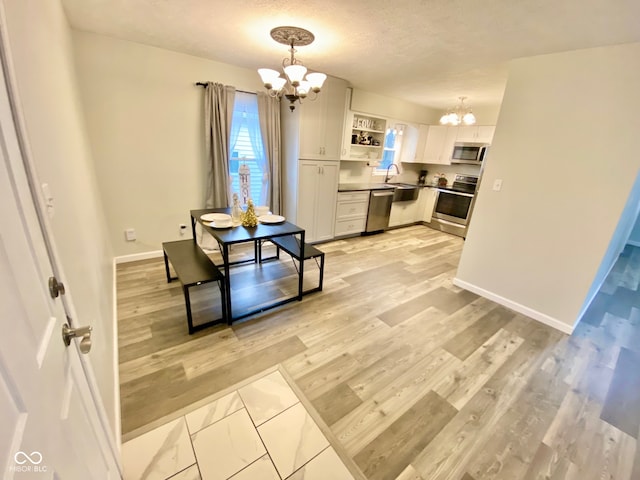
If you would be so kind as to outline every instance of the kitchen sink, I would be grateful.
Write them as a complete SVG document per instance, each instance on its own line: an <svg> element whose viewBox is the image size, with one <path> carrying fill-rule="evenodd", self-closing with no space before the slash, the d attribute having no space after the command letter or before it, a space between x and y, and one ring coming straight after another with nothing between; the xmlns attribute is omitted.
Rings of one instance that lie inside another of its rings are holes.
<svg viewBox="0 0 640 480"><path fill-rule="evenodd" d="M412 201L418 199L419 189L416 185L407 184L403 183L394 183L390 182L386 184L394 188L394 195L393 202L402 201Z"/></svg>

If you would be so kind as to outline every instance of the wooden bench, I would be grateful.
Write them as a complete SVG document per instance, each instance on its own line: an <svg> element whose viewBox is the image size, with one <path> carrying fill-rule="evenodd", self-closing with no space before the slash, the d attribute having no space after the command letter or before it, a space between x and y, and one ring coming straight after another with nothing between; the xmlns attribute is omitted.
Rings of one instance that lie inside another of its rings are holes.
<svg viewBox="0 0 640 480"><path fill-rule="evenodd" d="M286 251L291 257L300 261L300 241L294 235L278 236L268 240L276 246L276 256L268 258L262 258L262 243L260 243L257 253L260 262L267 260L280 258L280 250ZM325 253L318 249L312 245L305 243L304 248L304 260L314 259L319 269L319 283L317 287L303 291L303 295L318 291L322 291L323 287L324 261Z"/></svg>
<svg viewBox="0 0 640 480"><path fill-rule="evenodd" d="M189 334L215 324L226 322L224 288L224 276L210 259L197 244L193 239L167 242L162 243L163 248L167 282L178 279L182 283L186 306ZM217 281L220 289L222 302L222 318L214 320L195 326L193 326L189 288L196 285ZM173 267L177 277L172 277L170 273L169 261Z"/></svg>

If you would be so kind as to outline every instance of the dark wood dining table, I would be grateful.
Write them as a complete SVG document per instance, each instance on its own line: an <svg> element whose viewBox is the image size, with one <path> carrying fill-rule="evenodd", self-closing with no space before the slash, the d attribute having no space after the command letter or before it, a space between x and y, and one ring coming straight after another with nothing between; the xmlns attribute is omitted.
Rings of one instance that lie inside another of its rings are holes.
<svg viewBox="0 0 640 480"><path fill-rule="evenodd" d="M190 210L193 238L196 243L196 224L200 223L203 229L215 239L220 247L222 257L225 280L224 284L226 301L224 306L229 325L236 320L297 300L302 301L303 291L304 262L299 262L298 275L298 291L297 295L268 304L247 312L234 316L231 289L230 267L236 265L253 261L258 264L260 257L259 250L261 242L272 238L293 235L298 237L301 247L301 258L304 258L305 233L304 229L287 221L271 224L259 223L254 227L245 227L240 225L229 228L214 228L200 219L202 215L210 213L223 213L230 214L231 208L211 208L207 209ZM254 259L235 262L230 262L230 245L254 242Z"/></svg>

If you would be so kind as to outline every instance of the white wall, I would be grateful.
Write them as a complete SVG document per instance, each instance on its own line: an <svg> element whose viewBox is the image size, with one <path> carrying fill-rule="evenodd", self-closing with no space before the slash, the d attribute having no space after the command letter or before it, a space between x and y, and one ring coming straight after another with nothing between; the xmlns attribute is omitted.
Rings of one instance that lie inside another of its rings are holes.
<svg viewBox="0 0 640 480"><path fill-rule="evenodd" d="M640 109L640 43L583 50L516 60L512 63L491 152L485 166L484 176L455 283L475 290L565 330L571 330L578 317L589 290L604 257L637 176L640 158L631 156L640 125L637 113ZM499 193L491 190L494 179L503 179L503 187Z"/></svg>
<svg viewBox="0 0 640 480"><path fill-rule="evenodd" d="M48 183L54 198L55 214L51 221L55 245L61 258L65 286L74 302L77 317L73 320L81 325L89 324L93 326L93 347L90 355L104 403L115 433L118 429L116 366L114 329L112 251L106 234L103 210L98 194L95 174L78 95L78 87L74 69L70 29L59 1L4 0L11 54L27 131L27 138L36 168L39 182Z"/></svg>
<svg viewBox="0 0 640 480"><path fill-rule="evenodd" d="M205 174L203 139L203 88L194 86L197 81L211 81L232 85L241 90L255 91L263 88L256 71L104 36L74 31L73 36L81 96L106 213L109 233L116 255L122 255L159 250L163 241L179 239L178 226L181 222L189 225L189 209L204 208ZM137 242L126 242L124 235L125 228L136 228Z"/></svg>
<svg viewBox="0 0 640 480"><path fill-rule="evenodd" d="M411 123L434 124L438 122L443 112L431 108L425 107L402 100L381 95L355 88L354 87L351 98L351 110L358 112L398 119L402 119L403 122Z"/></svg>
<svg viewBox="0 0 640 480"><path fill-rule="evenodd" d="M352 90L351 103L351 110L359 112L399 119L403 122L432 125L439 124L440 117L446 112L443 110L426 107L402 100L377 94L356 88ZM501 104L492 105L476 106L474 108L472 99L467 101L467 104L471 106L475 116L479 125L495 125L497 121ZM457 103L453 102L452 107Z"/></svg>

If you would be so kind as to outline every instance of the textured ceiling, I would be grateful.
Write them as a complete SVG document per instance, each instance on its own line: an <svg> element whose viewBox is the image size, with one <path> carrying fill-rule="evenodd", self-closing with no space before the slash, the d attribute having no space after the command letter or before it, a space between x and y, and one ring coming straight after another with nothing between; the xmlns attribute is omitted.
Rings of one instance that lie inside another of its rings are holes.
<svg viewBox="0 0 640 480"><path fill-rule="evenodd" d="M267 67L276 68L287 54L287 47L272 40L268 33L274 26L291 25L307 28L315 34L317 40L309 46L299 47L297 56L309 67L347 80L359 88L437 108L447 108L456 102L458 96L467 95L470 105L497 105L501 101L506 79L507 61L515 58L591 47L640 41L640 0L634 0L335 0L225 0L62 0L70 22L75 28L212 59L249 68Z"/></svg>

